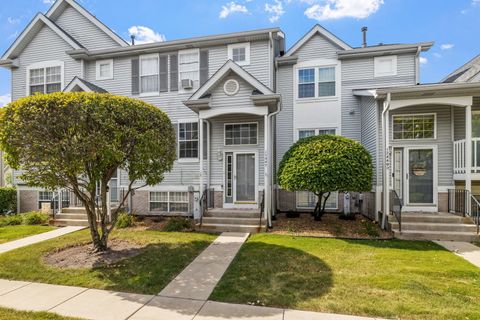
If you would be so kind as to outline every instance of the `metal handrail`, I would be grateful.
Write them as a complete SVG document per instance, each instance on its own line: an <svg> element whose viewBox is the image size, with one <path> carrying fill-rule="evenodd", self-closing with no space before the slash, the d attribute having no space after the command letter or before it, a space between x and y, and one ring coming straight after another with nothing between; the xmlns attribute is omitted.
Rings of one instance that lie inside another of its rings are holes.
<svg viewBox="0 0 480 320"><path fill-rule="evenodd" d="M469 190L463 189L448 189L448 212L462 214L465 218L466 216L471 217L476 227L478 235L480 232L480 203L476 197Z"/></svg>
<svg viewBox="0 0 480 320"><path fill-rule="evenodd" d="M402 201L395 190L391 190L391 206L390 210L393 214L398 222L399 226L399 232L401 232L402 224L402 208L403 206Z"/></svg>
<svg viewBox="0 0 480 320"><path fill-rule="evenodd" d="M262 196L260 204L260 208L259 221L259 227L261 230L262 224L262 219L264 211L265 199L265 190L262 191Z"/></svg>
<svg viewBox="0 0 480 320"><path fill-rule="evenodd" d="M199 201L200 207L200 228L202 225L203 221L203 217L206 211L207 207L207 197L208 189L204 189Z"/></svg>
<svg viewBox="0 0 480 320"><path fill-rule="evenodd" d="M476 226L477 231L476 229L477 234L480 234L480 203L474 195L469 192L470 193L470 197L471 203L470 210L469 214L473 221Z"/></svg>

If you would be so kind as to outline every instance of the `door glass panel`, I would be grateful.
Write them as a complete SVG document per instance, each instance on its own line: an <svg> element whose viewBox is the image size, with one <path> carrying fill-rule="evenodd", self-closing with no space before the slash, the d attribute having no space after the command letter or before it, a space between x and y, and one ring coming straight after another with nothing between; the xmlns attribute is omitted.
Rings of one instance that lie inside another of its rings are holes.
<svg viewBox="0 0 480 320"><path fill-rule="evenodd" d="M116 171L109 182L110 200L112 202L118 202L119 200L119 194L118 183L117 185L118 179L117 173Z"/></svg>
<svg viewBox="0 0 480 320"><path fill-rule="evenodd" d="M255 201L255 154L236 154L236 201L246 201L250 202Z"/></svg>
<svg viewBox="0 0 480 320"><path fill-rule="evenodd" d="M409 203L426 204L433 203L433 149L411 149L409 152Z"/></svg>
<svg viewBox="0 0 480 320"><path fill-rule="evenodd" d="M398 149L394 149L394 177L393 181L394 185L394 189L397 193L398 196L401 200L403 197L403 182L403 164L402 157L403 159L403 154L402 150Z"/></svg>

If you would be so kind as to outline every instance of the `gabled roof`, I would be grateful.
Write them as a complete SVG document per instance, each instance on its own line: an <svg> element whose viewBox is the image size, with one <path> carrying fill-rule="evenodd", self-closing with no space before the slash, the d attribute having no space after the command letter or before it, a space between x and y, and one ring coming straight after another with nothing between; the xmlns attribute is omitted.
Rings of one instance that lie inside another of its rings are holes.
<svg viewBox="0 0 480 320"><path fill-rule="evenodd" d="M80 49L84 48L74 39L62 29L44 15L40 13L38 13L27 26L20 35L4 54L1 58L1 60L13 59L17 57L18 55L38 32L40 31L43 26L47 26L64 40L74 49Z"/></svg>
<svg viewBox="0 0 480 320"><path fill-rule="evenodd" d="M251 85L254 89L258 90L261 94L268 95L274 94L274 92L241 67L232 60L228 60L221 68L200 87L188 100L198 100L204 98L205 95L208 94L210 89L213 88L221 81L231 72L233 72L244 80Z"/></svg>
<svg viewBox="0 0 480 320"><path fill-rule="evenodd" d="M85 92L86 92L109 93L106 90L94 84L87 81L76 76L75 76L69 84L65 87L64 92L74 92L79 91L75 89L78 88Z"/></svg>
<svg viewBox="0 0 480 320"><path fill-rule="evenodd" d="M395 54L411 52L415 52L419 50L423 52L429 50L435 43L431 41L429 42L424 42L408 44L383 44L359 48L355 48L348 50L338 52L338 58L341 59L362 57L366 57L382 55L391 54Z"/></svg>
<svg viewBox="0 0 480 320"><path fill-rule="evenodd" d="M465 82L473 78L479 73L480 73L480 55L478 55L460 67L455 70L444 78L441 82L448 83L453 83L463 75L468 72L472 74L467 75L467 79L465 79Z"/></svg>
<svg viewBox="0 0 480 320"><path fill-rule="evenodd" d="M88 11L85 9L74 0L57 0L49 10L47 11L46 16L47 17L54 20L62 13L67 5L71 6L91 22L99 28L121 46L126 48L129 44L99 20Z"/></svg>
<svg viewBox="0 0 480 320"><path fill-rule="evenodd" d="M349 45L333 34L329 31L317 23L314 27L299 40L286 52L285 56L289 56L293 54L314 36L318 33L337 46L341 49L348 50L353 49Z"/></svg>

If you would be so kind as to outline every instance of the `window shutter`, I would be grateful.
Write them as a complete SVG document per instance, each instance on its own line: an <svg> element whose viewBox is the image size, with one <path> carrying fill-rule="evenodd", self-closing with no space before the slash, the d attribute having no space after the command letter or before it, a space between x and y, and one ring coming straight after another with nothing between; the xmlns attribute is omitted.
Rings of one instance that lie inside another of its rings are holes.
<svg viewBox="0 0 480 320"><path fill-rule="evenodd" d="M159 72L160 88L160 92L168 92L168 56L164 55L165 56L160 56L159 63Z"/></svg>
<svg viewBox="0 0 480 320"><path fill-rule="evenodd" d="M179 150L178 135L179 127L178 123L174 123L172 124L174 129L175 134L176 146L176 159L180 158L179 157Z"/></svg>
<svg viewBox="0 0 480 320"><path fill-rule="evenodd" d="M170 91L178 91L178 56L177 54L174 54L170 55Z"/></svg>
<svg viewBox="0 0 480 320"><path fill-rule="evenodd" d="M208 79L209 59L209 54L208 50L204 50L200 51L200 85L203 85Z"/></svg>
<svg viewBox="0 0 480 320"><path fill-rule="evenodd" d="M131 71L132 81L131 85L132 91L132 95L138 95L140 91L140 78L139 74L140 70L139 65L139 59L134 57L131 61Z"/></svg>

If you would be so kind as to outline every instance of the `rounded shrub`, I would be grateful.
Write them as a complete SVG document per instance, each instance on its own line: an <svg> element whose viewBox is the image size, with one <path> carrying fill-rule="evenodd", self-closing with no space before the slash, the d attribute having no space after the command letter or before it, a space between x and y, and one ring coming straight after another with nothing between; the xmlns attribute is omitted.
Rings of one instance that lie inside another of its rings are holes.
<svg viewBox="0 0 480 320"><path fill-rule="evenodd" d="M115 226L118 228L125 228L132 227L134 226L136 221L135 216L133 216L133 215L123 211L118 214L117 221Z"/></svg>
<svg viewBox="0 0 480 320"><path fill-rule="evenodd" d="M168 232L175 232L188 231L193 230L193 225L192 220L188 218L178 217L172 217L174 218L170 218L164 226L162 230Z"/></svg>
<svg viewBox="0 0 480 320"><path fill-rule="evenodd" d="M49 219L48 215L44 213L35 211L25 213L21 215L23 218L23 223L26 225L39 225L47 223Z"/></svg>

